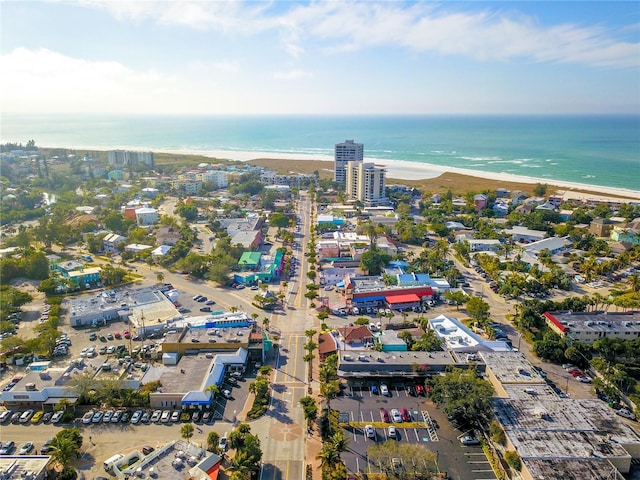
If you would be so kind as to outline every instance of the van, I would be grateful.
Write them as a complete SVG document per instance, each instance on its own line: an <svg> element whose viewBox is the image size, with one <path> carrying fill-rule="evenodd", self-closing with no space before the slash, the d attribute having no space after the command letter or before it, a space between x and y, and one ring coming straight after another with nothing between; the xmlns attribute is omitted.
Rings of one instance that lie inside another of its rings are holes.
<svg viewBox="0 0 640 480"><path fill-rule="evenodd" d="M106 472L111 472L113 467L115 463L124 458L124 454L116 454L111 457L105 460L103 464L103 467Z"/></svg>

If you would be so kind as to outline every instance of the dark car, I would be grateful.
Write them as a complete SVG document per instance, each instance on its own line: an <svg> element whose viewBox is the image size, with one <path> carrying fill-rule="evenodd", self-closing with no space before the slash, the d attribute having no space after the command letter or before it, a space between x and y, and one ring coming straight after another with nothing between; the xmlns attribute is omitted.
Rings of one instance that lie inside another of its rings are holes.
<svg viewBox="0 0 640 480"><path fill-rule="evenodd" d="M377 395L379 394L379 391L377 385L371 385L371 393Z"/></svg>
<svg viewBox="0 0 640 480"><path fill-rule="evenodd" d="M144 455L148 455L154 451L155 449L154 447L148 446L144 446L142 449L142 451Z"/></svg>
<svg viewBox="0 0 640 480"><path fill-rule="evenodd" d="M205 298L204 296L196 300L199 303L203 303L207 301L208 300L206 296Z"/></svg>
<svg viewBox="0 0 640 480"><path fill-rule="evenodd" d="M414 386L412 385L408 385L407 388L407 393L412 396L416 396L416 390Z"/></svg>
<svg viewBox="0 0 640 480"><path fill-rule="evenodd" d="M206 306L199 309L202 312L211 312L211 308L212 307Z"/></svg>

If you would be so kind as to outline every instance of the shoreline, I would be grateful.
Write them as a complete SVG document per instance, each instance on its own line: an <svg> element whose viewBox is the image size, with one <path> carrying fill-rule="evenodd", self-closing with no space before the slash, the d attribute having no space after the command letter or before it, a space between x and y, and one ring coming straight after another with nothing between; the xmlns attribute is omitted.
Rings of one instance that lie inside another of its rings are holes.
<svg viewBox="0 0 640 480"><path fill-rule="evenodd" d="M393 160L370 158L365 157L365 162L370 162L386 167L388 179L415 181L434 179L446 173L451 173L489 180L534 185L539 183L567 190L569 194L573 190L581 191L581 196L586 191L604 195L610 195L630 201L640 200L640 190L632 190L624 188L612 187L518 175L509 173L490 172L401 160ZM197 156L214 159L247 162L253 160L270 160L298 162L326 162L333 163L333 156L318 154L305 154L295 153L251 151L179 149L157 149L149 148L155 153L191 156ZM112 147L78 146L70 147L41 147L46 149L53 148L64 148L72 150L86 150L106 152L111 149L129 149L139 151L148 149L138 147L132 148L125 146Z"/></svg>

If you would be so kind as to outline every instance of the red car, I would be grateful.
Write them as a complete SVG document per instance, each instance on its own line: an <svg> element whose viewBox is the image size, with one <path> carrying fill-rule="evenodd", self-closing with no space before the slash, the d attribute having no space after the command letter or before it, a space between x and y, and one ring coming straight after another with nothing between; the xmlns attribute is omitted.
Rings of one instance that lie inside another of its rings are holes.
<svg viewBox="0 0 640 480"><path fill-rule="evenodd" d="M404 422L408 422L413 421L409 412L406 408L402 408L400 412L402 419Z"/></svg>
<svg viewBox="0 0 640 480"><path fill-rule="evenodd" d="M571 373L571 374L575 379L575 377L584 376L584 373L582 371L578 370L573 370Z"/></svg>
<svg viewBox="0 0 640 480"><path fill-rule="evenodd" d="M425 392L424 386L420 384L416 384L415 388L418 395L424 396Z"/></svg>
<svg viewBox="0 0 640 480"><path fill-rule="evenodd" d="M390 418L389 414L387 410L383 408L381 408L380 411L381 420L388 423L390 422Z"/></svg>
<svg viewBox="0 0 640 480"><path fill-rule="evenodd" d="M126 331L123 331L123 334L124 338L129 339L131 338L131 334L128 330L124 330Z"/></svg>
<svg viewBox="0 0 640 480"><path fill-rule="evenodd" d="M113 333L114 337L117 339L121 339L121 334L117 331Z"/></svg>

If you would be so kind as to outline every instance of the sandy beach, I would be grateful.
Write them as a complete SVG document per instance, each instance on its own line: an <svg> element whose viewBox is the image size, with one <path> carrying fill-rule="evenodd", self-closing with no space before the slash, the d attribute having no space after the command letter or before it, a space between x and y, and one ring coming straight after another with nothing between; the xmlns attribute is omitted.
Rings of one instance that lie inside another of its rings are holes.
<svg viewBox="0 0 640 480"><path fill-rule="evenodd" d="M502 173L486 172L447 166L396 160L385 160L370 158L364 160L387 168L387 179L392 180L400 180L404 183L438 191L450 188L454 191L482 191L488 189L501 187L513 189L519 188L526 192L531 192L534 186L539 183L554 187L553 191L565 195L566 199L577 198L582 200L599 198L604 199L612 198L633 201L640 201L640 190L633 190L548 179ZM250 151L218 150L159 150L151 148L156 154L178 155L225 160L248 162L283 172L308 173L318 170L327 175L333 171L333 157L329 155L303 155L298 153ZM81 151L105 151L110 150L102 146L77 146L65 148ZM121 145L110 148L138 150L142 149Z"/></svg>
<svg viewBox="0 0 640 480"><path fill-rule="evenodd" d="M556 187L556 191L564 193L567 198L609 198L613 197L633 201L640 200L640 191L546 179L502 173L487 172L444 166L397 160L385 160L366 158L364 160L383 166L387 169L387 178L415 182L437 178L447 173L490 180L507 184L524 184L533 186L539 183ZM259 164L264 161L278 164L280 168L290 163L290 171L297 172L299 165L303 162L310 162L318 164L318 169L333 170L333 157L325 155L307 155L279 153L275 159L273 153L253 151L158 151L164 153L194 155L212 158L244 161Z"/></svg>

